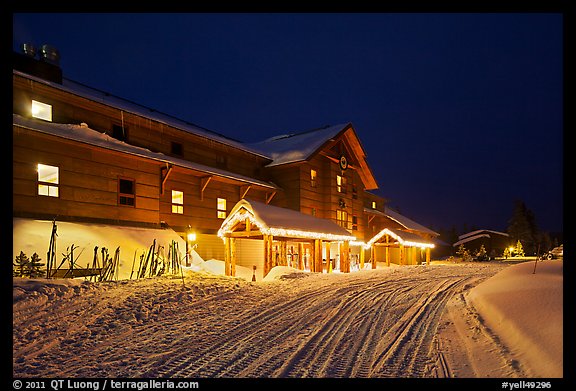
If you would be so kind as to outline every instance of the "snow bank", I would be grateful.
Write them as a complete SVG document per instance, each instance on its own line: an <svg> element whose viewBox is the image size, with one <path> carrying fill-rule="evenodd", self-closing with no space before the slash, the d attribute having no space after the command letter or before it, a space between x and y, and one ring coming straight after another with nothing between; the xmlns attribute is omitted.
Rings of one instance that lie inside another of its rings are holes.
<svg viewBox="0 0 576 391"><path fill-rule="evenodd" d="M309 274L303 271L287 266L274 266L270 271L263 279L263 281L272 281L279 280L300 278L308 276Z"/></svg>
<svg viewBox="0 0 576 391"><path fill-rule="evenodd" d="M563 377L563 261L542 261L537 263L536 273L534 275L534 262L527 262L511 266L472 289L469 295L470 300L489 328L500 337L503 343L528 366L534 377Z"/></svg>
<svg viewBox="0 0 576 391"><path fill-rule="evenodd" d="M221 276L225 276L225 262L221 260L213 259L209 259L211 260L197 262L193 262L192 267L188 268L189 270L195 272L205 272L214 275ZM253 270L250 268L238 265L236 265L236 273L235 277L241 278L247 281L252 281ZM187 268L183 268L186 270Z"/></svg>
<svg viewBox="0 0 576 391"><path fill-rule="evenodd" d="M135 270L138 269L140 255L147 252L156 238L156 249L160 246L164 246L164 255L168 257L168 249L172 240L177 242L182 257L185 252L185 241L174 231L170 229L155 229L83 223L63 222L56 221L57 229L56 251L58 264L62 258L62 253L67 253L66 249L73 244L79 248L73 252L79 266L86 267L92 264L94 255L94 247L98 246L99 255L101 263L100 249L104 247L108 249L109 256L113 259L116 248L120 247L119 279L129 279L136 252ZM17 218L13 218L13 259L22 251L30 257L35 251L45 264L52 230L52 221ZM203 260L192 249L193 261ZM61 267L68 268L67 262Z"/></svg>

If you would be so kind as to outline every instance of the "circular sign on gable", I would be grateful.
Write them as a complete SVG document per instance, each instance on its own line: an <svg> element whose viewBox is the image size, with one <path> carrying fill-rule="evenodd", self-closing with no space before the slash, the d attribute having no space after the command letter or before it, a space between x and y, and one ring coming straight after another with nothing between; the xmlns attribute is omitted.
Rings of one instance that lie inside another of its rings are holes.
<svg viewBox="0 0 576 391"><path fill-rule="evenodd" d="M343 155L341 155L339 159L339 165L342 171L346 170L348 167L348 163L347 158Z"/></svg>

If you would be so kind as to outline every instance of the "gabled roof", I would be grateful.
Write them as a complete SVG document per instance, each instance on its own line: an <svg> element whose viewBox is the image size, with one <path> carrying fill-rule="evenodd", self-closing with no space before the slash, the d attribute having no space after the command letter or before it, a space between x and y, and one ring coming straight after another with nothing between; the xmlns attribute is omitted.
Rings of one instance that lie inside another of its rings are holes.
<svg viewBox="0 0 576 391"><path fill-rule="evenodd" d="M485 230L477 230L466 233L459 236L459 239L463 239L467 237L477 235L481 233L485 233L489 236L491 235L489 234L494 234L509 237L509 234L507 233L492 230L488 230L484 229Z"/></svg>
<svg viewBox="0 0 576 391"><path fill-rule="evenodd" d="M358 172L367 190L372 189L377 189L378 186L371 170L366 161L366 153L351 123L345 123L332 126L328 126L303 132L286 134L273 137L257 143L247 144L253 149L271 158L272 162L267 165L267 167L272 167L285 164L301 162L308 160L318 153L333 140L339 137L343 137L352 147L356 159L359 163Z"/></svg>
<svg viewBox="0 0 576 391"><path fill-rule="evenodd" d="M269 167L290 163L304 161L308 159L329 140L334 138L351 125L348 123L333 126L329 126L304 132L281 135L272 137L260 142L249 145L253 148L268 156L273 160L268 166Z"/></svg>
<svg viewBox="0 0 576 391"><path fill-rule="evenodd" d="M103 148L172 164L185 168L191 169L222 177L265 187L272 189L278 189L276 186L270 183L224 170L165 155L161 153L153 152L147 149L122 142L105 134L92 129L87 126L72 124L61 124L32 119L13 114L13 125L41 133L47 134Z"/></svg>
<svg viewBox="0 0 576 391"><path fill-rule="evenodd" d="M436 245L414 233L404 231L396 229L388 228L384 228L372 238L367 242L366 247L369 247L375 243L379 242L382 238L387 235L391 237L395 240L400 244L407 246L427 248L434 248Z"/></svg>
<svg viewBox="0 0 576 391"><path fill-rule="evenodd" d="M332 221L315 217L293 210L270 205L260 202L246 199L242 199L234 206L228 216L223 222L218 232L218 236L223 237L232 232L234 228L237 224L249 219L252 224L256 225L261 233L275 236L293 238L318 239L336 241L340 240L351 241L356 239L349 232Z"/></svg>
<svg viewBox="0 0 576 391"><path fill-rule="evenodd" d="M483 237L490 238L490 235L486 234L476 234L478 235L474 235L466 237L465 238L458 241L453 244L453 247L455 247L468 242L471 241L473 241Z"/></svg>
<svg viewBox="0 0 576 391"><path fill-rule="evenodd" d="M437 236L439 236L439 234L420 224L419 224L412 220L389 208L385 208L385 213L378 210L368 208L364 208L364 212L379 215L390 219L396 222L405 228L405 229L417 231Z"/></svg>

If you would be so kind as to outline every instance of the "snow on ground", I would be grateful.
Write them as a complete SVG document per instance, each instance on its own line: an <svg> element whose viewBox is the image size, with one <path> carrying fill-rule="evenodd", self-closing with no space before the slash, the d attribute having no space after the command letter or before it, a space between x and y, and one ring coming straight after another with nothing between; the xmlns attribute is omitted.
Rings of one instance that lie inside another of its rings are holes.
<svg viewBox="0 0 576 391"><path fill-rule="evenodd" d="M532 343L506 348L504 330L483 319L499 322L503 313L509 322L543 322L530 318L514 319L521 311L495 311L507 301L494 299L497 285L513 295L515 283L526 289L527 283L514 270L528 265L509 266L498 263L464 263L456 265L408 266L332 274L304 273L283 266L271 270L269 281L252 282L202 271L186 270L182 275L113 282L94 283L80 280L13 279L13 374L17 377L389 377L427 377L444 376L467 377L524 377L532 375L529 356L523 350L538 351L550 340L539 340L540 334L532 334ZM550 281L538 283L538 301L532 302L533 294L515 302L529 305L548 305L541 296L549 294L547 286L558 280L558 270L548 272L546 261L538 264L536 278L551 277ZM474 301L480 307L451 305L456 298L467 297L474 291ZM481 371L485 358L502 365L488 375ZM200 265L217 273L222 261L210 260ZM482 327L483 332L468 339L466 333L472 331L461 325ZM550 306L549 311L558 318L558 306ZM477 337L487 331L491 338L487 341ZM482 350L483 355L468 354L471 349ZM554 356L558 351L552 347L547 354Z"/></svg>
<svg viewBox="0 0 576 391"><path fill-rule="evenodd" d="M563 376L563 261L538 261L534 274L535 261L530 261L512 265L465 293L455 296L447 307L447 313L440 331L440 343L452 353L447 359L455 377L504 377L513 376L554 378ZM460 338L453 338L456 333Z"/></svg>

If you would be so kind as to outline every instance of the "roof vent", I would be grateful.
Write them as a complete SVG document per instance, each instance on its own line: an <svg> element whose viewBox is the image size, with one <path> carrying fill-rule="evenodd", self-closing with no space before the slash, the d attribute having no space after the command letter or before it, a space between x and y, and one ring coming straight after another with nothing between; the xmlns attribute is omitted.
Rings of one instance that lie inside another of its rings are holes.
<svg viewBox="0 0 576 391"><path fill-rule="evenodd" d="M50 63L54 65L59 66L60 59L60 55L57 49L47 44L43 44L40 50L40 59L43 61Z"/></svg>
<svg viewBox="0 0 576 391"><path fill-rule="evenodd" d="M23 54L32 58L34 58L36 55L36 48L33 44L29 43L26 43L22 44L22 50Z"/></svg>

